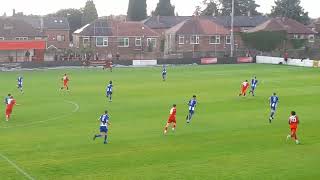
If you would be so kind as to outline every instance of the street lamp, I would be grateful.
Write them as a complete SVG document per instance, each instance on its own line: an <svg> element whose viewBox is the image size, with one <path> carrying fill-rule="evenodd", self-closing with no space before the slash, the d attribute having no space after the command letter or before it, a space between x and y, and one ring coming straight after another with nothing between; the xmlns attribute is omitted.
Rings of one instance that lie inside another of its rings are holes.
<svg viewBox="0 0 320 180"><path fill-rule="evenodd" d="M230 56L233 57L234 55L234 0L232 0L232 5L231 20L231 39L230 37L231 43L231 49L230 47L231 51Z"/></svg>
<svg viewBox="0 0 320 180"><path fill-rule="evenodd" d="M141 27L143 36L142 35L141 43L141 47L140 56L140 60L142 60L142 53L144 50L144 41L145 37L144 32L145 27L143 26Z"/></svg>

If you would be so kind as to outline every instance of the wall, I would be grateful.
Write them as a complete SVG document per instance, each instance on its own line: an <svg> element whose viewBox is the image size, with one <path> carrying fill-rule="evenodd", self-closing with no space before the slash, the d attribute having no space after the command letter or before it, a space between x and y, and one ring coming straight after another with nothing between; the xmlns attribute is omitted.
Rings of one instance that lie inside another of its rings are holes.
<svg viewBox="0 0 320 180"><path fill-rule="evenodd" d="M256 63L261 64L285 64L295 66L310 67L314 67L314 60L304 59L288 59L287 64L284 60L284 58L274 57L261 56L257 56L256 59Z"/></svg>
<svg viewBox="0 0 320 180"><path fill-rule="evenodd" d="M70 41L70 37L69 30L46 30L45 33L46 36L48 36L47 45L47 47L50 47L52 45L58 48L59 49L65 49L69 48ZM57 37L58 35L62 35L65 36L65 40L63 41L57 41Z"/></svg>

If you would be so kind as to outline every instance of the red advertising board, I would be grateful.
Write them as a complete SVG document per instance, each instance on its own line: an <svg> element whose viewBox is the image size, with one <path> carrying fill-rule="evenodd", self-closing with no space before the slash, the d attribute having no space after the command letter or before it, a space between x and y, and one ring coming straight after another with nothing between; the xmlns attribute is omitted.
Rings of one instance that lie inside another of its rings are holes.
<svg viewBox="0 0 320 180"><path fill-rule="evenodd" d="M238 63L252 63L253 62L253 58L251 57L238 57L237 60Z"/></svg>
<svg viewBox="0 0 320 180"><path fill-rule="evenodd" d="M201 58L201 64L216 64L218 62L217 58Z"/></svg>
<svg viewBox="0 0 320 180"><path fill-rule="evenodd" d="M39 40L36 40L32 41L0 41L0 50L20 50L37 49L45 49L46 47L46 42L44 41Z"/></svg>

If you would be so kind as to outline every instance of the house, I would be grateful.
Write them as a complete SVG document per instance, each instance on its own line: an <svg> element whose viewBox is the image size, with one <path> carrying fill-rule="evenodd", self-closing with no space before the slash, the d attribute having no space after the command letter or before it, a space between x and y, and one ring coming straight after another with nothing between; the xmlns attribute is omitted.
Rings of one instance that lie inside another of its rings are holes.
<svg viewBox="0 0 320 180"><path fill-rule="evenodd" d="M96 59L109 59L116 56L118 54L120 55L120 59L147 59L159 57L161 52L160 49L161 45L160 36L159 34L140 22L127 22L109 21L105 19L98 19L92 23L84 26L73 33L74 46L83 52L88 52L93 53Z"/></svg>
<svg viewBox="0 0 320 180"><path fill-rule="evenodd" d="M298 40L305 40L307 45L311 47L314 46L315 40L315 36L317 32L298 22L292 19L281 17L277 17L279 18L273 18L252 29L248 31L248 33L252 33L262 31L274 32L279 31L284 31L287 33L288 39L293 40L293 39ZM288 47L290 48L290 44L287 44Z"/></svg>
<svg viewBox="0 0 320 180"><path fill-rule="evenodd" d="M230 31L219 24L209 19L202 18L198 17L194 17L194 18L186 20L171 28L165 32L166 42L166 49L165 53L168 54L176 53L205 52L212 52L216 54L218 52L230 50L231 44L231 40ZM240 37L235 35L235 44L240 44Z"/></svg>
<svg viewBox="0 0 320 180"><path fill-rule="evenodd" d="M9 61L13 62L13 61L17 62L24 61L42 61L44 58L44 52L46 48L46 38L44 34L29 24L24 21L16 19L8 18L0 18L0 61L5 61L5 62Z"/></svg>
<svg viewBox="0 0 320 180"><path fill-rule="evenodd" d="M47 49L50 49L63 51L69 48L70 46L70 28L69 23L67 18L57 17L49 17L29 16L14 16L13 19L16 19L21 20L31 25L36 29L44 34L47 38Z"/></svg>

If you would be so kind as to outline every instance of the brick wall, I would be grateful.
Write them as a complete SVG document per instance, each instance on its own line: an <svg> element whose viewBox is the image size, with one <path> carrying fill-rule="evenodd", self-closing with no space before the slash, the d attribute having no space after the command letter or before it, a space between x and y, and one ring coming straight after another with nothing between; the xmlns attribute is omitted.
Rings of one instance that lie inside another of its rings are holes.
<svg viewBox="0 0 320 180"><path fill-rule="evenodd" d="M59 49L65 49L69 48L70 39L69 34L69 30L45 30L45 34L48 38L47 43L47 47L52 46L52 45L58 48ZM64 36L64 41L58 41L58 36Z"/></svg>

